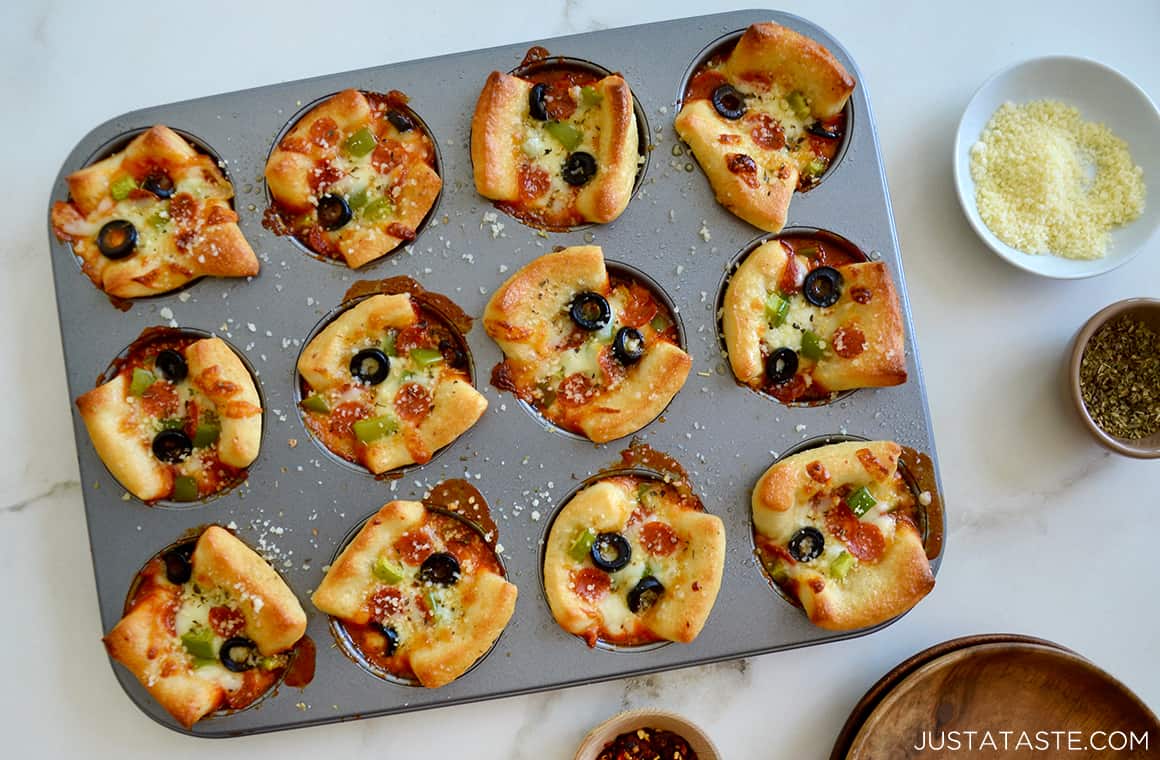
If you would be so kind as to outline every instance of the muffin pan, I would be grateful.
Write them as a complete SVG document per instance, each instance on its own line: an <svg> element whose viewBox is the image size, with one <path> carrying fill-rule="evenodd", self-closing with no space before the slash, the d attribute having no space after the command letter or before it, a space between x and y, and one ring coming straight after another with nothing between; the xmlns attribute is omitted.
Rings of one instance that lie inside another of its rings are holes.
<svg viewBox="0 0 1160 760"><path fill-rule="evenodd" d="M247 357L259 379L265 407L262 448L245 484L210 501L180 510L151 508L129 497L103 467L74 408L74 429L104 631L115 625L134 574L153 553L208 522L227 526L271 561L302 601L318 648L316 677L304 690L283 685L254 708L200 721L189 734L230 736L410 711L637 675L849 638L870 632L833 633L812 626L800 611L772 593L753 552L749 507L751 487L776 456L809 437L834 434L892 439L937 458L882 164L864 79L840 43L805 19L770 11L742 11L571 36L315 78L136 111L100 125L73 148L52 189L52 201L67 198L65 177L132 132L156 123L168 124L220 156L235 187L240 227L262 260L261 274L248 280L205 278L178 292L134 302L121 312L79 272L69 246L49 238L71 401L89 389L112 355L149 325L168 324L219 334ZM489 295L518 267L557 246L599 243L608 259L629 265L651 278L677 310L694 369L667 411L640 432L639 439L683 463L708 511L724 519L728 540L723 585L710 619L696 642L630 651L592 650L555 624L541 589L541 550L554 514L578 484L616 462L629 439L600 446L555 432L486 380L502 355L477 322ZM846 146L822 183L792 199L787 226L831 230L889 266L905 312L908 381L899 387L858 390L824 405L788 407L737 384L721 352L716 321L717 292L726 270L760 233L716 204L707 181L671 128L684 75L724 36L771 19L809 35L829 48L857 80ZM352 663L337 646L327 617L308 602L339 545L362 520L392 498L419 498L441 480L466 477L491 503L509 579L521 589L515 615L493 650L462 678L435 691L386 682ZM377 479L326 456L311 441L298 413L295 362L305 340L355 281L408 274L429 290L446 295L477 320L467 337L478 386L491 403L483 418L435 460L396 479ZM473 190L468 134L475 102L489 71L513 69L533 43L623 73L648 118L651 153L641 185L624 214L612 224L543 234L506 215ZM269 201L262 172L273 141L311 102L347 88L405 92L435 138L444 189L416 242L357 271L320 261L261 225ZM167 727L182 730L125 669L114 667L117 678L142 711Z"/></svg>

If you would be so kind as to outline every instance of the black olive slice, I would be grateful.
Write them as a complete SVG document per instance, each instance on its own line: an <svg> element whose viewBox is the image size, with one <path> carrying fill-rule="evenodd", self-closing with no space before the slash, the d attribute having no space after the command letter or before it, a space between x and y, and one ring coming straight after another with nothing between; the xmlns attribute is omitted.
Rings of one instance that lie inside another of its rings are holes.
<svg viewBox="0 0 1160 760"><path fill-rule="evenodd" d="M831 131L818 122L816 122L811 124L806 128L808 132L816 136L828 139L837 139L841 134L837 131Z"/></svg>
<svg viewBox="0 0 1160 760"><path fill-rule="evenodd" d="M618 330L613 342L613 352L616 358L623 364L627 365L636 363L643 357L645 350L645 338L639 330L629 327L623 327Z"/></svg>
<svg viewBox="0 0 1160 760"><path fill-rule="evenodd" d="M422 582L446 586L454 585L459 579L461 571L459 562L453 554L442 552L438 552L430 555L422 564L420 568L419 577Z"/></svg>
<svg viewBox="0 0 1160 760"><path fill-rule="evenodd" d="M327 194L318 199L316 214L319 222L326 230L336 230L349 223L352 217L352 213L348 203L341 195Z"/></svg>
<svg viewBox="0 0 1160 760"><path fill-rule="evenodd" d="M138 231L130 221L117 219L109 222L102 226L97 235L97 245L100 253L109 259L115 260L123 259L133 253L138 241Z"/></svg>
<svg viewBox="0 0 1160 760"><path fill-rule="evenodd" d="M547 108L545 98L547 91L547 85L542 83L534 84L528 95L530 115L537 120L546 121L548 118Z"/></svg>
<svg viewBox="0 0 1160 760"><path fill-rule="evenodd" d="M576 325L585 330L594 331L601 329L611 320L611 309L609 303L602 295L590 291L577 294L572 300L569 311L571 319Z"/></svg>
<svg viewBox="0 0 1160 760"><path fill-rule="evenodd" d="M796 352L786 347L775 349L767 358L765 364L765 369L767 381L775 385L779 385L789 381L796 375L798 364L798 356Z"/></svg>
<svg viewBox="0 0 1160 760"><path fill-rule="evenodd" d="M159 352L155 358L154 365L163 378L172 383L179 383L188 376L188 366L184 358L177 350L166 349Z"/></svg>
<svg viewBox="0 0 1160 760"><path fill-rule="evenodd" d="M578 151L569 155L562 169L562 178L571 186L582 186L592 179L597 171L596 159L589 153L582 151Z"/></svg>
<svg viewBox="0 0 1160 760"><path fill-rule="evenodd" d="M390 361L386 354L379 348L366 348L355 354L350 363L349 367L351 375L361 382L371 385L376 385L384 381L390 373Z"/></svg>
<svg viewBox="0 0 1160 760"><path fill-rule="evenodd" d="M392 109L387 112L386 117L390 123L394 126L397 131L402 132L407 132L414 128L414 122L408 115L398 110Z"/></svg>
<svg viewBox="0 0 1160 760"><path fill-rule="evenodd" d="M809 562L822 554L825 544L823 534L815 528L807 526L798 530L790 539L788 543L788 550L791 556L798 562Z"/></svg>
<svg viewBox="0 0 1160 760"><path fill-rule="evenodd" d="M255 642L243 637L234 637L226 640L222 645L219 654L219 658L224 666L232 672L244 672L254 667L253 656L257 650Z"/></svg>
<svg viewBox="0 0 1160 760"><path fill-rule="evenodd" d="M665 591L663 584L656 578L652 576L644 576L629 592L627 598L629 608L635 615L650 609Z"/></svg>
<svg viewBox="0 0 1160 760"><path fill-rule="evenodd" d="M173 464L181 463L192 453L193 447L191 439L181 430L167 429L158 433L153 440L152 449L154 456L161 461Z"/></svg>
<svg viewBox="0 0 1160 760"><path fill-rule="evenodd" d="M630 562L632 553L631 546L623 536L617 533L601 533L594 539L590 551L591 558L596 567L607 572L614 572L620 570Z"/></svg>
<svg viewBox="0 0 1160 760"><path fill-rule="evenodd" d="M192 572L191 557L195 547L195 542L188 542L175 547L161 556L165 566L167 580L176 585L182 585L190 579Z"/></svg>
<svg viewBox="0 0 1160 760"><path fill-rule="evenodd" d="M386 641L383 650L383 656L392 656L397 650L399 643L399 635L395 628L385 625L378 621L372 621L370 626L382 635Z"/></svg>
<svg viewBox="0 0 1160 760"><path fill-rule="evenodd" d="M160 199L169 199L174 193L175 188L172 179L165 173L161 171L149 174L142 184L142 188L151 193Z"/></svg>
<svg viewBox="0 0 1160 760"><path fill-rule="evenodd" d="M835 268L824 266L815 269L808 273L803 282L803 294L810 303L819 307L828 307L834 305L841 297L842 276Z"/></svg>
<svg viewBox="0 0 1160 760"><path fill-rule="evenodd" d="M743 95L730 84L722 84L715 89L711 96L712 103L716 111L723 117L730 120L738 120L745 114L747 109Z"/></svg>

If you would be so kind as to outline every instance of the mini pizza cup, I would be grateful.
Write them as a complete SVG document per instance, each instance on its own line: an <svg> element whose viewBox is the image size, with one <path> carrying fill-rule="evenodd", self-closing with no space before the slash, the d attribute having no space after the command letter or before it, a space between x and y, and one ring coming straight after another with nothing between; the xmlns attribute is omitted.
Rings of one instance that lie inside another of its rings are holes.
<svg viewBox="0 0 1160 760"><path fill-rule="evenodd" d="M690 643L700 634L713 608L722 581L725 546L724 526L720 518L706 512L688 483L646 468L623 468L588 478L561 501L548 527L541 557L541 580L550 612L563 630L583 640L590 648L620 652L650 651L673 642Z"/></svg>
<svg viewBox="0 0 1160 760"><path fill-rule="evenodd" d="M305 341L297 362L296 397L298 412L312 440L330 457L353 469L377 476L399 475L412 466L428 464L477 422L487 407L487 400L473 386L474 366L466 339L454 320L434 302L414 293L375 293L345 301L323 318Z"/></svg>
<svg viewBox="0 0 1160 760"><path fill-rule="evenodd" d="M907 372L901 303L889 270L876 254L867 255L855 243L831 231L810 227L792 227L775 234L759 236L742 248L722 278L717 295L717 327L719 343L737 383L788 406L816 406L828 404L860 389L898 385L906 381Z"/></svg>
<svg viewBox="0 0 1160 760"><path fill-rule="evenodd" d="M242 483L259 453L263 428L263 402L254 370L244 356L225 340L203 331L187 328L150 327L120 353L98 379L97 386L77 399L77 407L94 447L109 473L133 496L152 506L181 507L215 498Z"/></svg>
<svg viewBox="0 0 1160 760"><path fill-rule="evenodd" d="M221 157L200 139L189 133L160 124L121 134L97 150L83 168L67 176L68 197L52 204L51 225L57 240L69 244L83 273L100 289L114 299L131 299L168 294L190 285L205 276L248 277L258 274L260 263L239 228L233 204L234 190Z"/></svg>
<svg viewBox="0 0 1160 760"><path fill-rule="evenodd" d="M447 509L410 501L392 501L363 521L344 539L312 599L316 607L329 616L331 630L343 654L370 674L395 685L438 688L459 679L480 663L494 648L514 611L518 591L507 579L503 561L478 524Z"/></svg>
<svg viewBox="0 0 1160 760"><path fill-rule="evenodd" d="M123 617L102 640L111 658L128 669L156 701L186 730L207 716L233 712L253 706L271 692L287 672L306 631L306 615L292 591L268 563L226 529L214 525L171 545L152 557L135 577L128 592Z"/></svg>
<svg viewBox="0 0 1160 760"><path fill-rule="evenodd" d="M541 48L532 48L522 64L505 74L494 70L485 82L472 120L471 153L476 191L494 202L499 209L531 227L553 231L568 231L611 222L621 215L642 184L648 163L650 139L646 114L624 78L590 61L562 56L552 56Z"/></svg>
<svg viewBox="0 0 1160 760"><path fill-rule="evenodd" d="M585 737L574 756L574 760L599 760L604 749L621 735L642 730L659 730L671 732L684 739L699 760L721 760L721 754L707 733L690 720L670 711L648 708L623 712L613 716L591 730Z"/></svg>
<svg viewBox="0 0 1160 760"><path fill-rule="evenodd" d="M550 430L601 444L636 433L659 418L685 383L693 361L685 351L684 329L675 305L661 287L643 272L623 263L605 260L600 246L585 245L558 249L519 268L494 292L483 313L484 329L504 353L504 360L492 370L492 385L514 394L522 407Z"/></svg>
<svg viewBox="0 0 1160 760"><path fill-rule="evenodd" d="M376 92L348 89L319 98L298 112L275 138L264 169L269 206L264 223L277 234L288 236L311 257L356 269L385 257L416 239L436 209L442 191L441 160L433 134L401 91Z"/></svg>
<svg viewBox="0 0 1160 760"><path fill-rule="evenodd" d="M811 190L834 172L844 155L853 127L853 110L848 100L856 84L844 67L821 43L792 29L767 21L727 34L710 43L694 59L682 79L675 102L676 109L675 128L707 176L719 202L737 216L763 230L775 232L784 226L793 193Z"/></svg>
<svg viewBox="0 0 1160 760"><path fill-rule="evenodd" d="M872 441L857 435L835 434L808 439L780 454L757 481L752 496L751 519L755 561L773 590L790 604L804 610L812 623L828 630L846 631L885 625L912 609L935 585L932 562L941 555L943 540L942 500L935 487L933 466L927 456L889 441ZM850 510L853 524L832 525L824 519L825 537L797 506L802 494L822 493L833 477L843 489L840 504L830 509ZM888 545L879 543L879 556L859 556L869 542L859 532L869 513L876 532L884 518L894 520ZM900 490L900 518L876 508L896 485ZM788 571L786 564L804 566L802 574ZM831 535L834 530L843 531L841 539ZM787 525L798 528L787 537Z"/></svg>

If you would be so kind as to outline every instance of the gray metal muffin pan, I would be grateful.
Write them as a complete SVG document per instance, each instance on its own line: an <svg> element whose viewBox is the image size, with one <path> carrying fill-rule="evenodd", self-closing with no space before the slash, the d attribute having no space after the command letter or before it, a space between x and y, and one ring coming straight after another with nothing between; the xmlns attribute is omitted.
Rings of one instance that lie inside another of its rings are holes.
<svg viewBox="0 0 1160 760"><path fill-rule="evenodd" d="M71 399L90 389L98 373L147 326L171 324L215 332L246 356L258 373L266 408L261 452L244 485L205 503L181 508L149 507L130 497L98 459L78 414L73 424L104 631L117 623L133 576L150 556L199 525L222 523L271 560L302 601L318 651L316 678L304 690L284 686L247 710L203 719L188 734L221 737L374 716L494 698L731 659L863 635L823 631L772 590L753 555L749 509L751 487L777 454L807 438L834 432L895 440L936 456L884 172L865 83L849 54L825 31L799 17L753 9L541 41L552 53L590 60L624 75L647 116L653 151L641 187L623 215L613 223L564 233L539 233L499 211L474 191L469 151L470 122L477 96L489 71L514 69L533 42L396 64L140 110L108 121L88 134L70 153L53 187L52 200L67 198L66 177L134 131L161 122L192 136L219 155L235 189L241 229L261 258L262 272L250 280L203 279L176 293L137 301L122 313L80 271L69 247L49 236ZM480 422L431 462L391 482L353 471L319 450L295 411L295 363L303 340L356 280L408 274L478 318L488 297L515 269L556 246L599 243L608 257L647 272L676 304L694 366L687 383L664 414L641 432L640 439L682 461L707 509L725 520L728 541L724 581L711 617L697 641L628 652L592 649L555 625L541 589L541 547L555 510L578 483L614 463L628 439L599 447L551 429L487 380L501 353L477 324L468 336L479 387L491 403ZM722 36L771 18L825 43L857 80L845 153L817 188L793 198L788 225L831 229L887 263L905 310L908 382L893 388L859 390L826 406L787 407L736 384L720 351L714 310L723 273L759 233L715 203L709 184L671 128L681 83L700 53ZM392 498L419 498L439 480L465 476L487 497L499 527L503 560L520 594L514 617L490 654L459 680L436 691L394 684L367 673L338 649L327 620L308 600L340 543L359 522ZM406 92L438 144L445 189L415 243L356 272L309 256L293 239L272 235L260 223L268 200L262 170L273 140L305 104L348 87ZM182 730L123 667L113 665L117 678L140 710L169 728Z"/></svg>

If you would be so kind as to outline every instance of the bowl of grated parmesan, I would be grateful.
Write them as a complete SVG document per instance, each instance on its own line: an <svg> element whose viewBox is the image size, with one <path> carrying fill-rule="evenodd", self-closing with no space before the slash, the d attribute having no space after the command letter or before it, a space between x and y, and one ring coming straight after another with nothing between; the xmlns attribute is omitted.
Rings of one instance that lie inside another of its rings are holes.
<svg viewBox="0 0 1160 760"><path fill-rule="evenodd" d="M1024 61L994 75L976 91L960 121L954 144L954 177L960 202L973 229L994 252L1020 269L1052 278L1074 279L1103 274L1126 263L1143 250L1160 225L1160 201L1148 202L1148 188L1160 182L1160 112L1145 92L1120 72L1095 61L1077 57L1054 56Z"/></svg>

